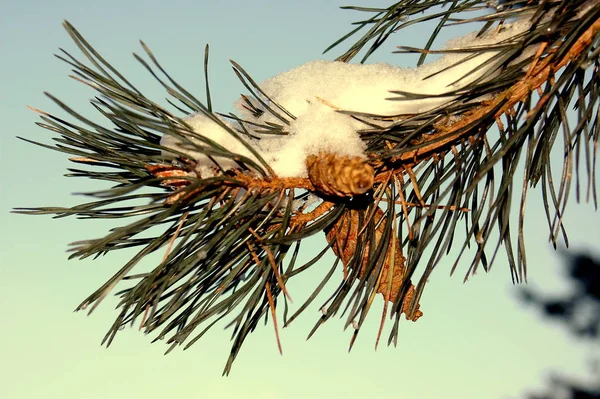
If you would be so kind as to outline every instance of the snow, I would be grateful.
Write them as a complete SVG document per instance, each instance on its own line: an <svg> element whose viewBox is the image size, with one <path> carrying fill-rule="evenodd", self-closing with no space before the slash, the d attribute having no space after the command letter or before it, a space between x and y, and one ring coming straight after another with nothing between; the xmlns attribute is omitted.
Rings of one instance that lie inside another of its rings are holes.
<svg viewBox="0 0 600 399"><path fill-rule="evenodd" d="M267 162L277 174L283 177L306 176L305 160L308 155L317 154L321 151L336 152L341 155L364 156L365 144L357 133L362 124L346 115L339 113L325 105L315 102L306 107L305 112L300 114L289 126L289 135L285 137L268 137L263 139L257 144Z"/></svg>
<svg viewBox="0 0 600 399"><path fill-rule="evenodd" d="M281 124L288 135L261 134L260 128L250 124L244 124L255 138L242 135L238 124L215 115L221 121L222 125L201 112L184 119L194 132L213 141L232 153L256 159L240 140L251 144L279 177L307 177L305 161L308 155L326 152L365 158L365 143L361 140L359 131L367 127L363 122L336 111L340 110L385 116L396 116L430 111L456 98L458 91L479 80L490 79L501 61L492 60L498 51L476 51L477 47L503 42L529 29L530 23L526 18L505 25L501 31L493 30L480 37L473 33L450 41L444 48L464 50L447 54L428 64L415 68L402 68L387 64L353 64L322 60L312 61L267 80L258 86L270 98L261 98L266 103L272 100L294 115L287 125L267 111L258 117L242 106L244 102L242 98L233 103L240 119L262 125ZM184 144L174 136L166 135L161 140L162 146L180 151L198 161L198 170L203 177L214 172L215 163L200 150ZM238 163L226 157L213 158L223 170L239 167ZM404 97L392 91L415 93L431 96L420 99ZM211 147L198 138L189 137L194 144L206 148ZM243 138L238 140L228 130L237 131ZM259 108L258 100L247 97Z"/></svg>
<svg viewBox="0 0 600 399"><path fill-rule="evenodd" d="M245 145L233 137L231 133L207 115L203 113L197 113L189 117L183 119L190 127L192 131L211 140L215 143L232 153L242 155L250 158L255 159ZM161 139L160 144L165 147L182 152L199 163L197 169L201 176L206 176L213 173L210 167L215 165L202 149L208 150L212 148L210 144L199 138L190 135L186 137L193 143L184 143L182 139L172 135L164 135ZM238 163L227 157L219 156L211 156L218 163L222 169L227 170L239 167ZM222 121L226 125L233 129L233 126ZM216 117L218 120L223 118Z"/></svg>

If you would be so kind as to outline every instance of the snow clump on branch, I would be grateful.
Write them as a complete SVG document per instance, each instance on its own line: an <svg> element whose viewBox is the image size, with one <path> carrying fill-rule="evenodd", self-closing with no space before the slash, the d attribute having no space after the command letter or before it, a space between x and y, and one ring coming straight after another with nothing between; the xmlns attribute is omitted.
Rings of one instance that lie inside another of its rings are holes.
<svg viewBox="0 0 600 399"><path fill-rule="evenodd" d="M267 110L259 115L244 107L245 101L242 97L233 104L251 137L242 133L237 124L216 115L208 116L203 113L197 113L183 119L196 134L211 140L225 150L231 152L231 156L207 156L213 146L197 138L190 137L191 142L199 149L184 143L174 135L164 135L160 145L182 152L198 162L197 171L203 176L214 174L215 161L222 170L237 168L240 164L232 159L235 153L259 163L247 146L252 146L279 177L307 177L306 157L324 152L350 156L365 157L366 144L360 138L359 131L368 127L365 123L341 111L386 116L410 115L431 111L455 99L471 84L483 82L494 76L502 61L494 59L500 50L490 50L488 46L506 42L529 29L532 23L525 18L503 25L502 29L491 30L478 37L476 32L448 41L444 50L454 50L432 62L416 68L403 68L387 64L352 64L336 61L312 61L258 84L265 96L260 99L267 104L273 101L293 115L288 126ZM260 133L264 126L274 124L284 126L284 134ZM424 97L403 96L393 91L417 94ZM229 129L238 133L239 139L233 136ZM272 103L271 108L282 114ZM260 108L257 100L250 98L256 105Z"/></svg>

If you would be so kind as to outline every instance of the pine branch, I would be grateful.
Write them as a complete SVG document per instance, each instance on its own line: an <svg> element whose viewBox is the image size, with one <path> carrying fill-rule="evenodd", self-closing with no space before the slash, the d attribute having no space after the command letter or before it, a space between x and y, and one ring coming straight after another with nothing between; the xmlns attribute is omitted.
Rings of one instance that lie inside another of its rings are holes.
<svg viewBox="0 0 600 399"><path fill-rule="evenodd" d="M368 30L339 60L348 61L365 49L364 61L394 33L410 25L437 20L424 49L400 48L400 52L420 52L420 65L430 53L465 54L455 63L423 79L434 79L486 54L491 58L454 79L446 93L426 94L390 86L390 103L435 99L437 105L421 111L388 114L346 109L330 99L317 96L306 100L314 106L361 127L358 133L366 148L366 158L326 152L311 153L305 161L307 176L281 177L259 144L291 133L303 115L297 115L233 61L234 73L249 93L240 99L241 115L224 115L213 111L208 84L208 46L205 51L206 106L170 76L143 42L144 56L134 56L167 91L173 112L149 99L114 68L67 22L65 28L87 60L85 64L64 51L58 57L74 68L72 77L97 92L91 103L111 126L94 123L52 95L48 95L67 117L62 118L40 110L39 126L56 134L53 145L25 140L67 154L76 165L67 176L102 180L113 186L88 195L93 200L73 207L18 208L15 212L86 218L136 218L127 225L110 230L104 238L73 242L71 258L97 257L119 249L136 248L138 253L76 309L93 311L123 280L132 284L118 292L120 313L103 341L109 345L122 327L140 321L139 327L172 345L189 347L217 322L228 321L234 342L224 372L228 373L246 337L257 327L260 320L271 318L278 338L277 308L284 306L283 325L287 326L313 302L339 267L343 275L336 290L322 305L323 312L309 336L334 315L341 314L354 329L351 347L378 294L384 299L379 336L388 311L395 318L387 342L396 344L400 316L416 321L423 313L418 306L429 276L455 245L461 248L452 271L467 252L474 252L465 280L481 267L490 268L501 246L505 248L513 282L526 280L526 260L523 230L528 189L540 186L552 243L566 236L562 223L575 169L576 197L596 200L595 171L600 124L598 114L600 86L600 4L595 1L506 1L491 8L483 1L400 1L385 9L347 7L374 15L358 23L354 32ZM445 27L460 23L477 25L480 36L504 33L512 19L530 22L527 30L489 44L434 51L433 45ZM307 300L288 318L288 281L317 263L329 249L337 256L335 262ZM323 232L327 241L324 249L303 265L295 263L304 238ZM132 271L141 259L159 250L163 259L148 273ZM552 176L550 155L555 146L563 150L564 162L561 176ZM228 139L223 141L194 127L196 116ZM516 238L511 221L515 193L521 192ZM520 165L525 169L522 182L515 181ZM585 190L580 187L580 174L588 175ZM466 238L458 233L463 222ZM347 34L333 46L350 38Z"/></svg>

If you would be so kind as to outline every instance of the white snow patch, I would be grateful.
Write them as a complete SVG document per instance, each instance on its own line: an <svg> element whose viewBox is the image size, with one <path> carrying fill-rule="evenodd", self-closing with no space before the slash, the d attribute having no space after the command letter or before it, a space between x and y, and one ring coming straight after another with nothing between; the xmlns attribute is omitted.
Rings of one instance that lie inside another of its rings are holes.
<svg viewBox="0 0 600 399"><path fill-rule="evenodd" d="M228 131L204 113L197 113L183 119L192 129L197 134L209 139L233 153L255 159L250 151ZM161 139L160 144L168 148L180 151L198 162L198 169L202 177L212 173L210 167L216 166L204 152L200 150L201 148L208 149L212 148L209 144L196 137L188 136L193 145L187 143L175 136L166 134ZM212 156L219 166L225 170L234 168L239 166L236 162L229 158L221 156ZM233 129L233 126L217 116L225 125Z"/></svg>
<svg viewBox="0 0 600 399"><path fill-rule="evenodd" d="M307 156L321 152L334 152L341 155L356 156L364 156L365 144L356 132L363 124L346 115L338 113L325 105L316 102L309 105L304 113L299 114L296 120L292 121L289 127L289 135L282 137L268 137L261 140L256 144L264 158L277 174L282 177L307 176L305 161Z"/></svg>
<svg viewBox="0 0 600 399"><path fill-rule="evenodd" d="M484 80L492 77L498 62L489 62L498 51L465 52L447 54L430 63L417 68L403 68L386 64L353 64L323 60L313 61L278 75L259 84L264 93L296 117L285 128L288 135L271 135L252 132L262 139L242 138L260 154L279 177L306 177L307 173L305 164L306 156L324 151L344 155L364 157L365 145L357 131L367 126L352 117L335 111L340 110L388 116L420 113L432 110L455 98L456 94L447 94L461 89L480 78ZM231 152L256 160L247 148L228 131L204 114L195 114L185 119L195 132L214 141ZM452 40L446 45L446 49L471 49L504 41L529 29L531 24L526 18L507 25L499 32L493 29L478 39L474 33ZM182 145L181 141L172 136L166 135L161 140L162 145L185 153L197 161L202 174L210 173L215 164L202 152ZM241 119L260 124L273 123L283 125L281 121L268 112L256 117L242 106L243 100L239 99L234 104ZM435 96L421 99L408 99L389 92L394 90ZM238 167L237 163L224 157L214 159L223 170ZM207 148L207 144L192 138L195 144ZM225 125L236 131L236 126L221 119ZM272 105L277 112L283 114Z"/></svg>

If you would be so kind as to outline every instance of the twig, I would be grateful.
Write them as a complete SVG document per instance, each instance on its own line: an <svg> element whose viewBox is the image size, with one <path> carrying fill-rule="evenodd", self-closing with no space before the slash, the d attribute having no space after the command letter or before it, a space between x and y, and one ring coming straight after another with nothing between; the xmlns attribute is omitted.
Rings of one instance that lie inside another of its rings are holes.
<svg viewBox="0 0 600 399"><path fill-rule="evenodd" d="M553 74L573 60L594 40L600 30L600 19L598 19L580 36L563 58L554 64L551 62L553 57L547 57L536 65L531 75L525 77L484 105L474 110L466 112L463 118L449 126L444 123L437 123L435 127L437 132L428 136L432 143L417 149L405 152L392 159L397 162L415 163L428 157L433 153L438 152L449 143L454 142L470 131L464 128L478 120L483 120L489 117L492 110L499 109L491 116L497 121L500 116L506 113L513 107L524 99L533 91L541 87L549 78Z"/></svg>

